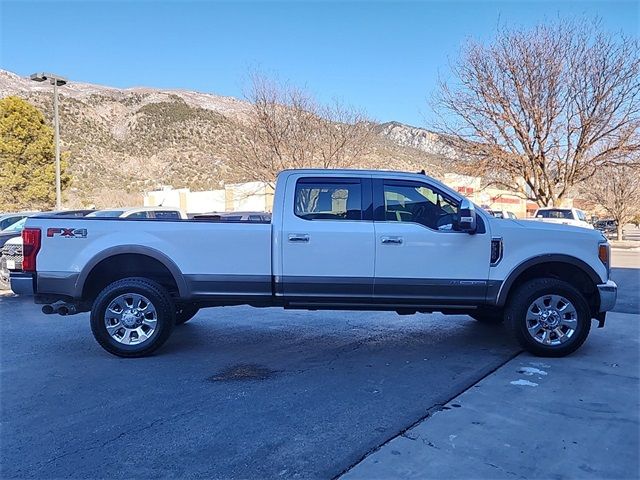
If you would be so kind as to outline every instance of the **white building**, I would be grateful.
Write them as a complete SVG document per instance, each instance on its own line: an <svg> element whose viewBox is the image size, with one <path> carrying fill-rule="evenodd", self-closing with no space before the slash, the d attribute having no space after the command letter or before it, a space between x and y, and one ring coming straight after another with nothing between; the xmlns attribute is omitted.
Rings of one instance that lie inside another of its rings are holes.
<svg viewBox="0 0 640 480"><path fill-rule="evenodd" d="M165 187L160 190L148 192L144 196L144 206L169 206L179 208L190 214L214 212L237 211L271 211L273 202L273 189L267 182L246 182L248 183L228 184L222 189L206 191L192 192L188 188L176 189Z"/></svg>

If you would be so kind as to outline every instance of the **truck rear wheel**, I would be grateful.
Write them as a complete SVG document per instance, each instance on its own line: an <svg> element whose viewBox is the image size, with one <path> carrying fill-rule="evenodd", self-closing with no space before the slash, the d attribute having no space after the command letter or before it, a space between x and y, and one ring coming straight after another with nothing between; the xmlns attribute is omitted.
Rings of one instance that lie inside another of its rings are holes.
<svg viewBox="0 0 640 480"><path fill-rule="evenodd" d="M169 337L174 326L176 308L167 291L159 284L146 278L131 277L114 282L101 291L94 303L91 313L91 326L94 337L102 347L110 353L123 357L140 357L148 355L164 344Z"/></svg>
<svg viewBox="0 0 640 480"><path fill-rule="evenodd" d="M505 318L512 329L517 340L523 348L534 355L552 357L562 357L574 352L584 343L589 333L591 325L590 309L582 293L566 282L551 278L541 278L529 281L519 287L510 298L505 311Z"/></svg>
<svg viewBox="0 0 640 480"><path fill-rule="evenodd" d="M176 312L176 317L175 324L180 325L185 323L191 319L199 312L199 307L192 305L178 305Z"/></svg>

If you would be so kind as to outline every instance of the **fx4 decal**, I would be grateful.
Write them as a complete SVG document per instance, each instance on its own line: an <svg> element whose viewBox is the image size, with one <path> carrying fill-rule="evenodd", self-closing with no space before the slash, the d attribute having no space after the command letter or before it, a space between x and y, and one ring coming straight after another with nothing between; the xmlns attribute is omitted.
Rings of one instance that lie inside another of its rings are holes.
<svg viewBox="0 0 640 480"><path fill-rule="evenodd" d="M59 236L67 238L86 238L88 233L86 228L79 229L67 228L47 228L47 237Z"/></svg>

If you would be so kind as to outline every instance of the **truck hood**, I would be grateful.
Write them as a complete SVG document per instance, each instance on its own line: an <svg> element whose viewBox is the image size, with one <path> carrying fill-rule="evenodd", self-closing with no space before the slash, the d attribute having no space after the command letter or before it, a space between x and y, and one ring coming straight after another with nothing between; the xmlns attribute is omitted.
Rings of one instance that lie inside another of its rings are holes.
<svg viewBox="0 0 640 480"><path fill-rule="evenodd" d="M599 241L605 238L598 230L585 228L584 227L551 222L544 222L536 220L529 220L519 219L517 220L497 219L492 220L492 221L492 232L494 225L496 230L500 230L501 223L506 222L514 226L536 232L535 233L552 235L553 237L564 236L568 237L577 235L590 237Z"/></svg>

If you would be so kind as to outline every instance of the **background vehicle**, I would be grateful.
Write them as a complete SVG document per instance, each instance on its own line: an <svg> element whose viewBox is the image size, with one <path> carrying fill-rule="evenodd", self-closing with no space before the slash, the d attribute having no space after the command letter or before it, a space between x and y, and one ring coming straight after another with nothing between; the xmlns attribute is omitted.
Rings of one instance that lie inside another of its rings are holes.
<svg viewBox="0 0 640 480"><path fill-rule="evenodd" d="M552 207L550 208L541 208L536 211L533 219L538 221L558 224L569 225L591 229L595 228L587 219L585 213L581 210L573 208L558 208Z"/></svg>
<svg viewBox="0 0 640 480"><path fill-rule="evenodd" d="M181 219L188 219L187 215L179 209L168 207L131 207L133 208L128 208L101 210L93 212L86 216L90 217L111 218L129 218L152 219L174 220Z"/></svg>
<svg viewBox="0 0 640 480"><path fill-rule="evenodd" d="M498 210L488 209L487 212L491 215L496 218L504 218L517 219L517 216L512 212L504 210Z"/></svg>
<svg viewBox="0 0 640 480"><path fill-rule="evenodd" d="M8 240L0 250L0 288L8 288L9 284L10 271L22 271L22 240L20 236Z"/></svg>
<svg viewBox="0 0 640 480"><path fill-rule="evenodd" d="M0 250L8 240L12 238L20 236L23 228L26 223L26 217L14 223L0 232Z"/></svg>
<svg viewBox="0 0 640 480"><path fill-rule="evenodd" d="M167 341L175 324L185 323L204 307L246 304L258 307L274 306L308 309L392 310L402 314L440 312L448 314L467 314L484 323L506 321L523 347L537 355L560 356L574 352L585 340L595 317L603 327L606 313L615 303L618 288L609 278L609 244L594 230L536 222L508 221L493 218L453 190L431 178L417 174L352 170L289 170L281 173L277 179L271 223L254 222L156 221L107 220L99 218L72 219L30 218L23 233L24 248L23 273L11 273L11 286L15 293L35 294L35 302L44 304L43 312L64 315L91 310L91 329L98 343L109 352L124 357L146 356Z"/></svg>
<svg viewBox="0 0 640 480"><path fill-rule="evenodd" d="M235 222L271 222L271 214L267 212L256 212L252 211L250 212L215 212L193 215L192 218L196 220L222 221Z"/></svg>
<svg viewBox="0 0 640 480"><path fill-rule="evenodd" d="M16 213L6 213L0 215L0 231L1 231L7 228L11 225L24 218L37 212L18 212Z"/></svg>
<svg viewBox="0 0 640 480"><path fill-rule="evenodd" d="M617 221L610 219L605 220L598 220L593 227L608 237L615 236L617 235Z"/></svg>

